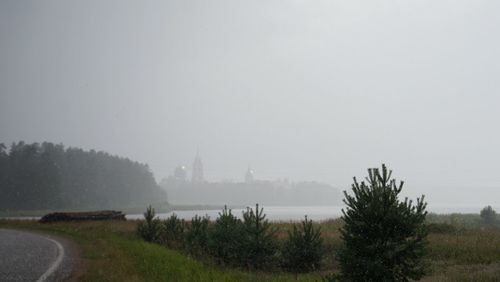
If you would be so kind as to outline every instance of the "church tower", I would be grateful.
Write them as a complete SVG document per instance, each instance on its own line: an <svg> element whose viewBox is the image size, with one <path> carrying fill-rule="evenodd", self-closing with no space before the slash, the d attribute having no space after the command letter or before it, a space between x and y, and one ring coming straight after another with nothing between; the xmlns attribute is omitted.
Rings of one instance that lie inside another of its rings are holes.
<svg viewBox="0 0 500 282"><path fill-rule="evenodd" d="M200 183L204 182L203 167L203 165L201 159L199 155L199 152L197 152L193 165L192 172L192 182L195 183Z"/></svg>

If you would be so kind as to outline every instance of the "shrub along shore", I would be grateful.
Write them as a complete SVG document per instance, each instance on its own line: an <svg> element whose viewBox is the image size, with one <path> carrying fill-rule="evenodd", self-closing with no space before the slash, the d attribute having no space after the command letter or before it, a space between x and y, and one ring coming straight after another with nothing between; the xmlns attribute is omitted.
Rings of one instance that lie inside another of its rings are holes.
<svg viewBox="0 0 500 282"><path fill-rule="evenodd" d="M188 223L174 215L163 221L156 217L153 208L149 207L144 214L145 220L138 225L138 233L144 240L164 245L172 249L177 249L194 256L203 256L216 262L221 265L244 268L248 271L253 270L279 271L286 270L296 273L309 272L320 269L324 251L320 228L305 217L304 221L299 225L294 225L292 230L288 230L288 235L286 241L280 241L277 235L278 230L267 220L262 208L257 204L255 209L249 208L243 212L243 220L238 219L226 206L212 224L209 217L202 217L196 216Z"/></svg>

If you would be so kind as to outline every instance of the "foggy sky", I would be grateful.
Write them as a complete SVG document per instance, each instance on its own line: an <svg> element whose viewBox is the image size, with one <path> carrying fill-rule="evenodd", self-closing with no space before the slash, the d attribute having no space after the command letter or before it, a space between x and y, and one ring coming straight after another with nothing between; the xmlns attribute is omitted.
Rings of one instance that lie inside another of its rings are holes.
<svg viewBox="0 0 500 282"><path fill-rule="evenodd" d="M169 175L179 163L190 167L198 148L204 164L206 179L213 181L225 179L242 180L248 166L252 167L257 178L325 181L341 189L349 188L352 176L366 176L366 168L386 163L398 178L407 181L406 193L412 197L425 193L431 204L500 204L500 131L500 79L499 3L495 1L267 1L5 1L0 1L0 141L9 144L14 141L40 142L49 141L82 148L102 150L149 164L158 180Z"/></svg>

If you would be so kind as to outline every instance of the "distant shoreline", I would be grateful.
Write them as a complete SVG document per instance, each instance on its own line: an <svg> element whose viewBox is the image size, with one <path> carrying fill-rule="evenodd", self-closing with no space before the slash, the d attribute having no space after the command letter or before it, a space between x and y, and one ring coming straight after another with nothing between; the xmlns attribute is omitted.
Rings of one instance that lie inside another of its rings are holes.
<svg viewBox="0 0 500 282"><path fill-rule="evenodd" d="M21 217L40 217L46 214L54 212L82 212L87 211L104 210L100 208L90 208L88 209L58 209L36 210L0 210L0 218ZM158 206L152 205L157 213L167 213L172 211L201 210L220 210L224 208L224 205L178 205ZM126 214L141 214L147 210L147 206L142 207L124 208L110 208L105 210L117 210L121 211ZM244 208L241 206L227 206L233 208Z"/></svg>
<svg viewBox="0 0 500 282"><path fill-rule="evenodd" d="M282 205L261 205L270 220L301 220L306 214L310 219L317 220L323 220L327 219L338 218L342 215L341 210L344 206L340 205L325 206L301 205L286 206ZM175 212L178 216L187 220L191 219L196 214L200 216L209 215L212 219L217 217L218 213L224 208L224 205L171 205L163 203L161 204L152 205L157 215L164 217L168 216L171 212ZM14 218L35 219L52 212L70 212L93 211L98 209L75 209L31 210L0 210L0 219ZM442 215L451 215L455 214L466 215L478 215L483 206L447 206L429 206L428 209L429 214ZM109 208L121 211L126 214L128 219L140 219L148 206L140 206L142 207L122 208ZM253 205L228 205L228 208L232 209L234 214L239 216L246 207L253 207ZM500 210L500 207L492 206L496 210Z"/></svg>

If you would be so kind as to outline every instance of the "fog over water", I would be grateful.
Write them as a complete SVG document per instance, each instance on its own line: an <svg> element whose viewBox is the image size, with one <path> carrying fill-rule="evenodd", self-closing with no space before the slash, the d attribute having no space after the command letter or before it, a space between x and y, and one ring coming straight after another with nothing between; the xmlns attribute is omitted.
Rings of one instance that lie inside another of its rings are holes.
<svg viewBox="0 0 500 282"><path fill-rule="evenodd" d="M500 40L498 36L500 1L267 1L117 1L0 1L0 143L49 141L82 148L102 150L149 164L158 181L172 173L177 165L186 165L189 173L197 150L203 161L205 178L209 181L242 181L249 166L255 171L255 179L326 182L342 190L349 189L353 176L365 177L367 168L385 163L394 170L394 176L406 182L404 194L413 197L426 194L429 204L443 206L500 206L499 144L500 100Z"/></svg>

